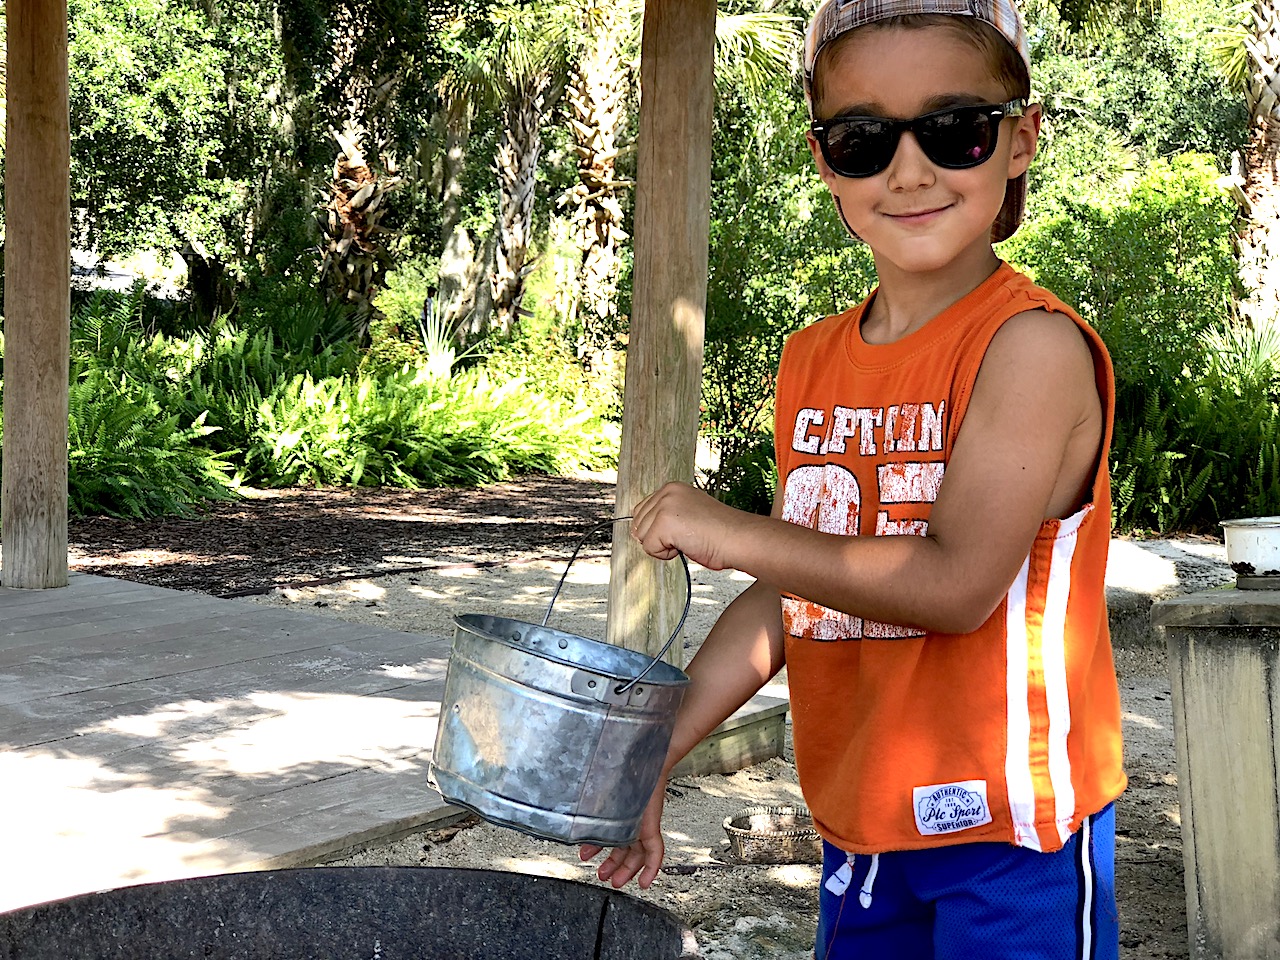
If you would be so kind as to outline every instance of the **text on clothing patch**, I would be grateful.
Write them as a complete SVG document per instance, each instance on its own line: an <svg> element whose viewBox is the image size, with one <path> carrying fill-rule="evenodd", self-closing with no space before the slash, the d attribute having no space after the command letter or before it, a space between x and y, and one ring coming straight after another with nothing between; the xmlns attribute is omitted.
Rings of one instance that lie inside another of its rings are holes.
<svg viewBox="0 0 1280 960"><path fill-rule="evenodd" d="M984 779L913 788L913 804L917 829L923 835L929 836L960 831L991 823L992 817L987 800L987 785Z"/></svg>

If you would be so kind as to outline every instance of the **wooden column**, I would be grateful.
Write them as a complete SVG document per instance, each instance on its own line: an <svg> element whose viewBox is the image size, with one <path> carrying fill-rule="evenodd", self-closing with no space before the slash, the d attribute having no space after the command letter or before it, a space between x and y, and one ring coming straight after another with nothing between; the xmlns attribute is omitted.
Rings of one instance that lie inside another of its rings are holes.
<svg viewBox="0 0 1280 960"><path fill-rule="evenodd" d="M43 588L67 585L67 444L70 281L69 148L66 0L7 0L7 131L5 185L5 343L3 405L3 477L0 495L3 561L0 580L5 587Z"/></svg>
<svg viewBox="0 0 1280 960"><path fill-rule="evenodd" d="M634 237L633 308L627 354L623 428L616 499L617 516L629 515L637 502L669 480L693 480L697 436L707 282L715 14L715 0L646 0L641 61L641 102ZM678 562L662 564L645 557L619 524L612 555L608 636L611 643L655 654L669 636L684 604L685 580ZM678 642L669 658L681 664L683 655Z"/></svg>

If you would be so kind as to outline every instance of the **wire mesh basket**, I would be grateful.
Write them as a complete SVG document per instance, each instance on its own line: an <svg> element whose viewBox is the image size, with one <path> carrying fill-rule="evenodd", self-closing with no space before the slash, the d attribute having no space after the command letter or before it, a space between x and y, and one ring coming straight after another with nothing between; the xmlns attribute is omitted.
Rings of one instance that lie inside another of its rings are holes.
<svg viewBox="0 0 1280 960"><path fill-rule="evenodd" d="M822 859L821 839L813 826L812 816L806 807L798 805L748 807L725 819L723 825L729 840L731 854L736 859L744 863L775 864L820 863Z"/></svg>

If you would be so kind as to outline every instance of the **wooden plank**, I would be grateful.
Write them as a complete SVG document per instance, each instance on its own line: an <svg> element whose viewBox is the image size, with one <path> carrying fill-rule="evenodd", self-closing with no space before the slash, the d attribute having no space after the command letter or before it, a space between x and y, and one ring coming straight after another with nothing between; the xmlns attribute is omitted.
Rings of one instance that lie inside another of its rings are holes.
<svg viewBox="0 0 1280 960"><path fill-rule="evenodd" d="M361 768L320 783L296 788L279 795L238 805L221 824L226 832L192 847L193 857L222 857L231 869L268 869L299 866L336 858L356 847L385 842L458 818L464 812L446 803L427 782L428 754L422 754L394 772Z"/></svg>
<svg viewBox="0 0 1280 960"><path fill-rule="evenodd" d="M628 516L642 498L670 480L693 480L706 303L716 0L646 0L642 38L640 119L635 217L633 304L624 391L624 418L614 516ZM648 558L626 535L615 536L612 556L607 635L610 643L656 655L674 629L685 600L683 574L678 564L661 565ZM678 642L669 657L679 665L684 655Z"/></svg>
<svg viewBox="0 0 1280 960"><path fill-rule="evenodd" d="M54 630L32 631L9 638L0 637L0 667L37 661L54 662L99 653L128 650L148 643L187 636L216 635L221 629L239 624L265 624L251 611L235 611L229 616L201 614L197 611L187 611L174 605L147 611L146 615L125 621L115 620L99 623L89 620Z"/></svg>
<svg viewBox="0 0 1280 960"><path fill-rule="evenodd" d="M399 716L431 719L431 731L427 741L414 740L395 748L416 751L434 742L435 722L443 689L443 678L408 683L368 672L363 678L344 676L313 685L313 689L254 689L240 696L211 699L195 698L159 709L155 714L141 713L108 719L65 737L22 744L21 749L31 750L52 746L77 756L92 757L95 763L148 769L159 778L170 779L169 771L203 775L197 768L205 759L210 772L236 764L223 745L241 745L247 753L262 753L262 744L288 725L292 730L290 742L277 742L277 756L289 749L311 750L313 756L329 756L325 743L314 743L315 730L325 730L328 738L347 737L359 726L372 744L387 735L373 726L374 722L395 723ZM310 772L298 782L330 775ZM295 717L310 718L311 730ZM240 767L258 762L240 758ZM286 782L276 778L273 786Z"/></svg>
<svg viewBox="0 0 1280 960"><path fill-rule="evenodd" d="M0 640L17 638L26 633L51 631L61 627L89 623L107 629L118 629L121 622L132 627L131 619L170 609L180 610L189 618L200 614L215 616L228 612L227 601L204 597L175 601L164 598L145 598L123 598L118 603L96 605L92 603L68 608L42 609L29 614L6 617Z"/></svg>
<svg viewBox="0 0 1280 960"><path fill-rule="evenodd" d="M104 760L106 767L123 770L147 770L147 781L156 784L197 783L208 797L227 803L235 810L218 819L217 829L220 836L239 811L294 803L290 798L305 788L327 784L337 789L337 781L356 768L393 773L420 758L425 764L434 746L442 683L414 685L390 692L397 696L333 697L309 700L281 700L278 710L267 709L244 724L208 734L200 733L171 746L158 739ZM333 715L342 709L348 718Z"/></svg>
<svg viewBox="0 0 1280 960"><path fill-rule="evenodd" d="M170 678L119 685L102 691L87 691L47 700L0 707L0 743L11 749L72 740L78 754L91 750L93 730L111 726L144 725L150 715L179 703L194 711L201 702L242 699L246 694L283 690L298 694L315 694L338 690L362 696L403 687L408 676L418 683L441 679L446 671L448 650L416 638L406 647L403 635L389 633L346 643L309 649L263 662L257 661L231 668L214 668ZM389 659L400 669L389 672L378 669ZM171 727L165 739L176 736Z"/></svg>
<svg viewBox="0 0 1280 960"><path fill-rule="evenodd" d="M124 580L72 573L67 588L56 593L0 587L0 618L6 619L20 611L25 612L46 607L56 607L78 602L82 599L127 596L141 597L153 595L160 589Z"/></svg>
<svg viewBox="0 0 1280 960"><path fill-rule="evenodd" d="M1199 942L1199 894L1194 881L1196 860L1195 839L1196 832L1193 805L1189 789L1190 781L1189 769L1190 751L1186 719L1187 697L1185 690L1182 663L1190 653L1191 631L1171 629L1155 626L1153 631L1165 641L1172 696L1172 708L1179 801L1179 820L1183 851L1184 883L1189 941L1193 943Z"/></svg>
<svg viewBox="0 0 1280 960"><path fill-rule="evenodd" d="M10 666L8 672L0 675L0 704L25 702L65 694L190 673L211 667L254 661L325 645L350 634L351 625L336 621L327 621L327 626L296 628L275 624L232 627L204 637L183 637L152 643L126 652L94 654L51 663L32 662Z"/></svg>
<svg viewBox="0 0 1280 960"><path fill-rule="evenodd" d="M757 695L698 744L672 771L675 776L696 776L731 773L770 759L783 756L786 737L786 714L789 709L789 700Z"/></svg>
<svg viewBox="0 0 1280 960"><path fill-rule="evenodd" d="M1183 645L1180 672L1186 761L1179 769L1180 793L1187 802L1180 809L1194 809L1193 870L1186 882L1195 884L1198 914L1192 924L1208 956L1253 957L1259 943L1275 943L1280 916L1280 813L1277 809L1272 681L1275 675L1276 640L1264 630L1171 628Z"/></svg>
<svg viewBox="0 0 1280 960"><path fill-rule="evenodd" d="M8 0L7 9L5 196L5 379L3 395L4 467L0 489L4 586L28 589L62 587L67 584L67 472L70 281L70 138L68 97L66 0Z"/></svg>

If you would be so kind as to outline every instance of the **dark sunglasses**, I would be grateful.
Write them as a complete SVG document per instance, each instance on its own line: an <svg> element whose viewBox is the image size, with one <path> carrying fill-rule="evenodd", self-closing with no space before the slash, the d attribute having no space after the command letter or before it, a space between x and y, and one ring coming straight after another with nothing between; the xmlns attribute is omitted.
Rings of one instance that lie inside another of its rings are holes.
<svg viewBox="0 0 1280 960"><path fill-rule="evenodd" d="M868 178L885 170L893 160L903 130L912 132L926 157L935 165L949 169L964 169L977 166L989 159L996 147L1000 122L1006 117L1022 117L1028 101L1017 99L1001 104L954 107L929 113L912 119L898 120L869 116L843 116L812 124L811 128L827 164L838 175L851 178Z"/></svg>

